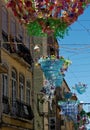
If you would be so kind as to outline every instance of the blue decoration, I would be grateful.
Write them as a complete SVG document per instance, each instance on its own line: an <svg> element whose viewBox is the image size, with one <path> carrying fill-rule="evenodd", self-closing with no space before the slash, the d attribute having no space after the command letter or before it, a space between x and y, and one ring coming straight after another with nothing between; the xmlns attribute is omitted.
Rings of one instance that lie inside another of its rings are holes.
<svg viewBox="0 0 90 130"><path fill-rule="evenodd" d="M64 92L64 96L67 100L68 99L72 97L72 92Z"/></svg>
<svg viewBox="0 0 90 130"><path fill-rule="evenodd" d="M80 94L82 94L86 92L87 85L79 82L77 85L76 83L74 88L76 89L74 90L78 90L76 91Z"/></svg>
<svg viewBox="0 0 90 130"><path fill-rule="evenodd" d="M63 57L57 58L53 55L49 56L51 57L41 57L38 61L39 65L40 63L41 69L42 69L47 80L52 80L54 86L55 84L56 88L57 86L60 87L62 83L64 76L63 72L66 70L67 70L68 66L69 66L70 62L69 60L65 60ZM61 71L62 70L64 71Z"/></svg>
<svg viewBox="0 0 90 130"><path fill-rule="evenodd" d="M64 115L68 117L69 119L75 121L73 122L77 122L78 108L78 102L76 101L71 101L73 100L69 101L59 101L58 104L60 107L63 114Z"/></svg>
<svg viewBox="0 0 90 130"><path fill-rule="evenodd" d="M55 88L57 87L61 87L63 81L64 75L65 77L64 73L67 69L70 64L71 64L70 60L66 60L62 57L57 58L53 55L49 57L42 57L38 60L38 64L39 64L45 76L46 80L46 81L40 92L42 92L44 95L44 99L49 101L51 102L53 97L54 97Z"/></svg>

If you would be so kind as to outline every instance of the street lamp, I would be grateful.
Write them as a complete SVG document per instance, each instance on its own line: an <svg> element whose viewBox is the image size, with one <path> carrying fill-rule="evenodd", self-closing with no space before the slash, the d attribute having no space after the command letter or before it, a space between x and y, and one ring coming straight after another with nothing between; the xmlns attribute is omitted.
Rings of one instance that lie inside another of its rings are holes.
<svg viewBox="0 0 90 130"><path fill-rule="evenodd" d="M38 52L40 51L40 49L38 45L35 45L34 50Z"/></svg>

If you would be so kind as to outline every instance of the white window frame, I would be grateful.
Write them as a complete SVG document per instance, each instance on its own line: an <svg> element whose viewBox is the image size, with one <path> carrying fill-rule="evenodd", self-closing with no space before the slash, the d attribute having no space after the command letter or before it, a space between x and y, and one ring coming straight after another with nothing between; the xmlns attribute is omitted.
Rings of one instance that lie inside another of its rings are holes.
<svg viewBox="0 0 90 130"><path fill-rule="evenodd" d="M8 33L8 13L7 9L3 6L2 7L2 30L6 33Z"/></svg>
<svg viewBox="0 0 90 130"><path fill-rule="evenodd" d="M30 48L30 35L29 37L28 33L26 33L26 45L29 50Z"/></svg>
<svg viewBox="0 0 90 130"><path fill-rule="evenodd" d="M19 77L19 93L20 99L23 103L24 101L24 82L25 80L24 75L20 74ZM21 79L20 80L20 78L21 78Z"/></svg>
<svg viewBox="0 0 90 130"><path fill-rule="evenodd" d="M2 74L2 87L3 93L2 91L3 96L9 97L8 96L8 74Z"/></svg>
<svg viewBox="0 0 90 130"><path fill-rule="evenodd" d="M11 76L13 77L11 77L12 83L11 81L12 89L12 105L15 104L17 93L16 94L17 90L16 92L17 88L17 74L15 69L12 69L11 75L13 72L15 75L15 76L14 78L12 74Z"/></svg>
<svg viewBox="0 0 90 130"><path fill-rule="evenodd" d="M16 21L14 17L12 16L10 20L10 34L14 39L15 41L16 33Z"/></svg>
<svg viewBox="0 0 90 130"><path fill-rule="evenodd" d="M30 104L30 89L31 87L30 80L27 80L26 83L26 102L29 106Z"/></svg>

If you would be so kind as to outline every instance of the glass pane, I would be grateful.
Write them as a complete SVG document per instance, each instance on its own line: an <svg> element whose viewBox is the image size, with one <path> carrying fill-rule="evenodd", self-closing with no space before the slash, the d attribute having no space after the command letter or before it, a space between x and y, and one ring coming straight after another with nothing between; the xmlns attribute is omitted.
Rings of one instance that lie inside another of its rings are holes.
<svg viewBox="0 0 90 130"><path fill-rule="evenodd" d="M30 104L30 90L27 90L26 93L26 100L27 104Z"/></svg>
<svg viewBox="0 0 90 130"><path fill-rule="evenodd" d="M3 94L4 96L8 96L8 79L7 75L2 74L4 75L2 75L3 81Z"/></svg>
<svg viewBox="0 0 90 130"><path fill-rule="evenodd" d="M7 11L3 6L2 11L2 16L5 16L3 17L2 18L2 29L6 34L8 31L8 12Z"/></svg>

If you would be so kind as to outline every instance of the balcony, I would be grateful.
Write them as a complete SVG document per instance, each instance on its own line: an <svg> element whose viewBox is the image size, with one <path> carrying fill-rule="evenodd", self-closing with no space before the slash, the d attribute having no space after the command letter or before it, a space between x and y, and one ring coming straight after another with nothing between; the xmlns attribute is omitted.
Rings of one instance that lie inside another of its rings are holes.
<svg viewBox="0 0 90 130"><path fill-rule="evenodd" d="M4 65L3 63L2 65L1 54L1 40L0 42L0 73L7 73L7 69L6 68Z"/></svg>
<svg viewBox="0 0 90 130"><path fill-rule="evenodd" d="M20 59L24 60L23 63L25 61L27 63L31 66L33 62L33 60L31 56L30 51L24 44L20 43L14 43L6 42L2 44L2 47L10 53L11 53L14 58L20 61Z"/></svg>
<svg viewBox="0 0 90 130"><path fill-rule="evenodd" d="M2 108L3 113L8 114L9 114L10 110L9 102L8 97L4 96L2 98L2 105L3 103Z"/></svg>
<svg viewBox="0 0 90 130"><path fill-rule="evenodd" d="M16 103L15 101L13 107L12 105L11 115L15 117L26 119L31 120L34 118L34 115L30 105L28 105L25 103L20 102L22 101L16 100Z"/></svg>

